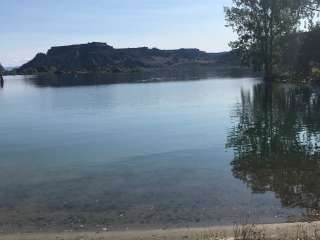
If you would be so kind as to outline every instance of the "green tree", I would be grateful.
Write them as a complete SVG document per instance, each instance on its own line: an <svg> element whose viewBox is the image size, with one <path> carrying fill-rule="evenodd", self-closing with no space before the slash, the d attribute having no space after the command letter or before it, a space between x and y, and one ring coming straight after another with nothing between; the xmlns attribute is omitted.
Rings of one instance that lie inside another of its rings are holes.
<svg viewBox="0 0 320 240"><path fill-rule="evenodd" d="M319 0L233 0L233 6L225 9L226 15L227 26L232 27L238 36L237 40L230 43L231 47L238 50L243 60L246 64L251 65L257 70L264 70L265 81L271 81L274 76L274 68L280 59L281 47L283 39L289 35L297 31L303 19L309 19L310 25L314 17L314 13L319 5Z"/></svg>
<svg viewBox="0 0 320 240"><path fill-rule="evenodd" d="M304 12L308 21L309 28L314 28L315 23L318 23L318 19L316 19L320 17L320 0L305 0L305 3Z"/></svg>
<svg viewBox="0 0 320 240"><path fill-rule="evenodd" d="M298 75L306 76L308 77L312 76L313 69L314 70L320 69L320 44L319 46L320 38L320 24L319 26L315 26L312 30L302 35L302 42L300 47L296 65L295 69Z"/></svg>

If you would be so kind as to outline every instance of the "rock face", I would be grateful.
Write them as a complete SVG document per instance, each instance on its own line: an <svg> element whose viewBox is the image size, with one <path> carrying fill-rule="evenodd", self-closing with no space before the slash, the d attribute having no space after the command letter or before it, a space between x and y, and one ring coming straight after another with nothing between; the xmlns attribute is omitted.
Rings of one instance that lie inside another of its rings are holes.
<svg viewBox="0 0 320 240"><path fill-rule="evenodd" d="M238 64L239 61L235 54L230 52L213 54L204 52L197 49L160 50L155 48L150 49L146 47L134 48L116 49L104 43L92 42L94 43L56 47L52 47L46 54L42 53L37 54L34 59L20 67L17 72L21 73L61 72L110 72L137 71L145 69L162 68L175 67L187 64Z"/></svg>

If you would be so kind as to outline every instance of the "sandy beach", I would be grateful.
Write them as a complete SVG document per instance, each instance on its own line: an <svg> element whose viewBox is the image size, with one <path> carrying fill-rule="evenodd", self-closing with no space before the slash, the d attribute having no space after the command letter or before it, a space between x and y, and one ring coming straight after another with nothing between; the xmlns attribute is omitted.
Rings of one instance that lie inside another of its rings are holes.
<svg viewBox="0 0 320 240"><path fill-rule="evenodd" d="M181 240L190 239L194 240L219 239L234 239L234 226L224 226L222 227L196 228L187 228L163 230L134 231L104 232L78 232L44 233L20 233L5 235L0 235L0 240L44 240L42 239L51 240L115 240L113 239L122 240L145 240L149 239L164 240ZM294 223L272 224L258 225L253 227L254 231L262 235L264 239L305 239L302 237L307 235L314 236L319 230L320 222L316 222L312 223Z"/></svg>

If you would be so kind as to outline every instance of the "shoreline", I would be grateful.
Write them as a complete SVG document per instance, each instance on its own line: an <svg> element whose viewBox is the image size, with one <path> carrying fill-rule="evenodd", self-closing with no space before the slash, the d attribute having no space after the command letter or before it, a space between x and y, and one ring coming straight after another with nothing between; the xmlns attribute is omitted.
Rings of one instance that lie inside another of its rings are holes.
<svg viewBox="0 0 320 240"><path fill-rule="evenodd" d="M33 233L0 234L0 240L41 240L43 239L50 240L111 240L115 239L120 240L147 240L151 239L162 240L175 240L196 239L200 240L213 239L233 239L234 233L234 226L213 226L211 227L200 227L184 228L166 229L144 230L113 231L87 232L67 232ZM313 234L317 231L320 231L320 221L316 222L308 223L305 222L287 223L264 224L256 225L247 225L250 227L252 226L257 232L262 233L266 236L266 239L296 239L298 234Z"/></svg>

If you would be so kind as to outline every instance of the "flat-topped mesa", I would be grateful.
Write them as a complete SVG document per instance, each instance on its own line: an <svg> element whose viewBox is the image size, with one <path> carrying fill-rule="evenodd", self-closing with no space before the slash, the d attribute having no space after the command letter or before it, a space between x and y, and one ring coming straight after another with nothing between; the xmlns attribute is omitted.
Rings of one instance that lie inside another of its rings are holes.
<svg viewBox="0 0 320 240"><path fill-rule="evenodd" d="M197 49L185 49L183 48L175 50L162 50L155 48L142 47L136 48L127 48L117 49L105 43L95 42L92 43L64 46L51 47L46 54L42 53L37 54L33 59L19 68L17 73L24 74L31 74L51 72L117 72L138 71L150 69L169 68L174 68L181 67L192 64L209 64L214 65L218 64L231 54L233 60L235 58L233 54L229 53L213 54L204 52Z"/></svg>
<svg viewBox="0 0 320 240"><path fill-rule="evenodd" d="M59 46L53 47L48 50L47 55L49 56L53 56L63 54L68 54L69 52L76 51L84 50L85 51L102 51L111 50L115 49L111 46L105 43L95 42L91 42L93 43L81 44L73 45Z"/></svg>

